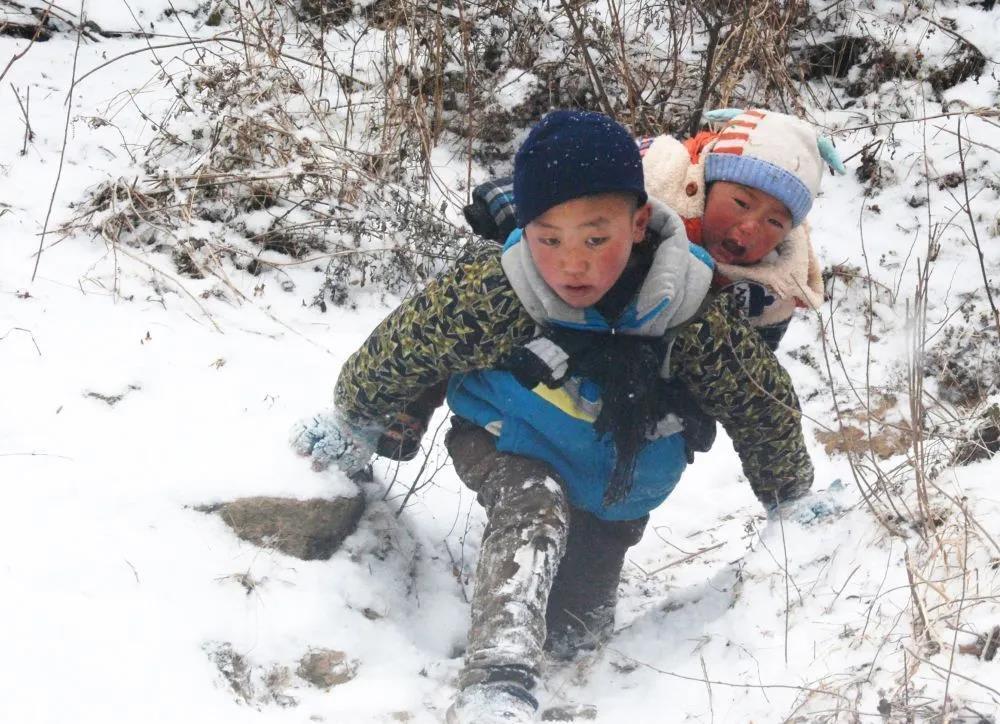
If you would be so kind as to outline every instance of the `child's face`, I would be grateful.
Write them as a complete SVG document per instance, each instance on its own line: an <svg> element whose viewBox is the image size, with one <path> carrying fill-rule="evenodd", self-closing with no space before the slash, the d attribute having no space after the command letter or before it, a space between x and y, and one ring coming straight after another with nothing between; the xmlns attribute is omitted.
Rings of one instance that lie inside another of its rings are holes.
<svg viewBox="0 0 1000 724"><path fill-rule="evenodd" d="M792 218L784 204L765 192L740 184L718 180L710 186L702 223L702 245L716 261L727 264L748 265L756 263L776 248L792 228Z"/></svg>
<svg viewBox="0 0 1000 724"><path fill-rule="evenodd" d="M602 298L621 276L635 244L643 240L650 215L649 204L634 210L634 201L623 194L604 194L573 199L553 207L527 225L524 231L533 260L544 280L561 299L574 308L591 306Z"/></svg>

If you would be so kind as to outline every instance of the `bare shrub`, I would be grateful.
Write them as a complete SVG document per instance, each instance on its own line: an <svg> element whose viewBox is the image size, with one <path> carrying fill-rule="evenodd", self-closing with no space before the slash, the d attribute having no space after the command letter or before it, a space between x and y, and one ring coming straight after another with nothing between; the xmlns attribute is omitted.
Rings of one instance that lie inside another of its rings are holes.
<svg viewBox="0 0 1000 724"><path fill-rule="evenodd" d="M175 86L180 96L142 156L142 177L109 181L94 189L67 228L90 227L109 243L169 254L178 272L191 278L217 277L228 285L227 264L255 275L296 263L311 264L326 275L316 304L347 303L350 288L373 284L396 293L425 280L460 249L465 239L428 200L425 189L387 180L378 155L348 143L339 114L321 92L313 65L289 60L286 7L276 2L255 13L238 3L227 4L227 14L242 19L249 35L235 48L202 54L165 80Z"/></svg>

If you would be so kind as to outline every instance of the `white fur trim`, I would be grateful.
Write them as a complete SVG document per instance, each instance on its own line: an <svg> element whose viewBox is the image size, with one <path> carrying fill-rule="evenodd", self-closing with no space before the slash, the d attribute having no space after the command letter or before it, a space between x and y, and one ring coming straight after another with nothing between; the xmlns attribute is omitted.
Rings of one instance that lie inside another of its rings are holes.
<svg viewBox="0 0 1000 724"><path fill-rule="evenodd" d="M643 157L643 166L646 190L649 196L662 202L674 210L683 218L699 218L703 215L705 206L704 153L698 164L692 164L688 152L683 143L669 135L661 135L654 140ZM697 189L694 195L689 196L686 191L689 182L695 184Z"/></svg>

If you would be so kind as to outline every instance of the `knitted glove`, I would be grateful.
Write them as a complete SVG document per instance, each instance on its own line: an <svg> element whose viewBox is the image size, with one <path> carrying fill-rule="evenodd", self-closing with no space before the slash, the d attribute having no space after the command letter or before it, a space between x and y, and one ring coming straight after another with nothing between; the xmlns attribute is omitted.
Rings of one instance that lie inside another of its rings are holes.
<svg viewBox="0 0 1000 724"><path fill-rule="evenodd" d="M798 498L787 500L776 506L772 506L768 511L768 522L775 522L779 519L792 521L804 526L810 526L844 511L845 505L842 496L844 489L841 482L838 478L824 491L810 492Z"/></svg>
<svg viewBox="0 0 1000 724"><path fill-rule="evenodd" d="M321 413L298 422L293 426L290 436L290 444L298 454L311 457L313 470L323 471L332 463L347 475L352 476L363 470L368 464L375 450L379 431L372 429L366 429L349 422L335 409L325 413Z"/></svg>
<svg viewBox="0 0 1000 724"><path fill-rule="evenodd" d="M534 389L539 383L551 388L558 388L565 382L568 369L569 356L564 349L547 337L537 337L511 353L503 367L514 375L520 384L529 389Z"/></svg>
<svg viewBox="0 0 1000 724"><path fill-rule="evenodd" d="M513 177L502 177L482 183L473 190L470 204L464 207L463 212L466 219L473 231L484 238L503 244L516 225L516 209L513 199Z"/></svg>

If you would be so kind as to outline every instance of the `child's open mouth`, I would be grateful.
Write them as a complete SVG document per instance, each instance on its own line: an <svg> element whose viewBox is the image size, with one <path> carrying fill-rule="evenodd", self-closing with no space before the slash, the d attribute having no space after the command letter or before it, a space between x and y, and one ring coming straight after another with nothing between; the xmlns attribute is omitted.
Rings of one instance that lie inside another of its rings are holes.
<svg viewBox="0 0 1000 724"><path fill-rule="evenodd" d="M746 252L746 248L734 240L728 239L724 239L721 243L722 248L731 256L734 258L741 258Z"/></svg>

